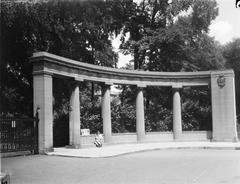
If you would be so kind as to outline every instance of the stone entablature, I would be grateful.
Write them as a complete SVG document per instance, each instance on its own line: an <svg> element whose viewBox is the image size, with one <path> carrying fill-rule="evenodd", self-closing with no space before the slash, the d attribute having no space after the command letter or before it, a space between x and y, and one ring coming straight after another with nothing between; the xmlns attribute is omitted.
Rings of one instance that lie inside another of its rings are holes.
<svg viewBox="0 0 240 184"><path fill-rule="evenodd" d="M100 66L84 63L66 58L45 52L37 52L29 59L33 64L33 75L36 75L46 73L54 75L59 75L73 78L78 81L88 80L89 81L102 82L106 84L113 84L136 85L144 87L147 86L175 86L177 82L177 84L182 86L194 86L209 85L211 81L211 75L219 75L219 71L210 71L188 72L162 72L146 71L126 70ZM234 74L232 70L223 71L225 76L233 76Z"/></svg>

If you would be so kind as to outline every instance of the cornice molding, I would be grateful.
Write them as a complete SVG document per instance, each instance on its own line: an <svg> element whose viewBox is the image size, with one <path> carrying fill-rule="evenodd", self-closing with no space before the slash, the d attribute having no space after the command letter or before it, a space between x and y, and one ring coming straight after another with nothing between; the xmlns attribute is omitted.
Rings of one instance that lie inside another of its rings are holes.
<svg viewBox="0 0 240 184"><path fill-rule="evenodd" d="M178 83L181 83L182 86L189 85L189 86L202 85L209 85L211 77L219 76L223 74L226 76L234 76L233 70L219 71L210 71L188 72L165 72L147 71L129 70L119 69L101 66L89 64L77 61L45 52L36 52L30 59L31 63L36 66L43 66L41 67L33 67L34 69L33 73L34 75L38 74L42 72L46 72L51 73L55 75L60 75L70 77L74 77L75 79L80 81L87 80L99 82L103 82L107 84L130 84L139 86L158 85L165 85L161 83L164 83L168 86L173 86Z"/></svg>

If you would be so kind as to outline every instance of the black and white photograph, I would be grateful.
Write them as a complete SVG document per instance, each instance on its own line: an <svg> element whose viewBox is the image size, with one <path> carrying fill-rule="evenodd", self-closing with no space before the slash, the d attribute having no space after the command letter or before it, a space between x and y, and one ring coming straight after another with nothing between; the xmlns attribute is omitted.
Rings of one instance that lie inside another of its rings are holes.
<svg viewBox="0 0 240 184"><path fill-rule="evenodd" d="M240 0L0 0L0 157L0 174L1 184L213 184L240 184Z"/></svg>

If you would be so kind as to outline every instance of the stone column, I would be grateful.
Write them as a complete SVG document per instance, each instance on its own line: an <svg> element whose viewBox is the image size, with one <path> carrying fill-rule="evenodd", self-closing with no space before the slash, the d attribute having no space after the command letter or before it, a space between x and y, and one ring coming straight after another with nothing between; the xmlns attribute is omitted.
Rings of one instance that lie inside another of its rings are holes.
<svg viewBox="0 0 240 184"><path fill-rule="evenodd" d="M236 110L235 87L234 74L233 70L229 70L227 71L221 71L211 72L211 88L212 110L212 136L213 141L237 141L238 139L237 130L236 123L237 125L236 116Z"/></svg>
<svg viewBox="0 0 240 184"><path fill-rule="evenodd" d="M136 98L136 127L137 137L137 141L141 142L142 141L145 139L145 127L144 110L144 104L143 89L144 88L140 87L139 86L138 91Z"/></svg>
<svg viewBox="0 0 240 184"><path fill-rule="evenodd" d="M182 126L181 109L181 104L180 91L179 93L180 88L177 88L173 87L173 135L175 140L178 140L182 138Z"/></svg>
<svg viewBox="0 0 240 184"><path fill-rule="evenodd" d="M102 108L102 114L103 126L104 142L106 143L110 143L112 139L112 133L111 116L111 108L110 104L111 100L110 95L110 85L104 85L102 88L102 104L101 102Z"/></svg>
<svg viewBox="0 0 240 184"><path fill-rule="evenodd" d="M70 140L69 142L71 147L76 148L80 148L80 125L81 127L80 118L80 108L79 91L79 86L76 84L74 84L71 95L70 100L70 104L69 121L69 134Z"/></svg>
<svg viewBox="0 0 240 184"><path fill-rule="evenodd" d="M38 141L39 148L39 153L42 154L53 150L53 106L52 101L53 103L52 80L52 75L49 73L43 73L39 74L35 74L33 77L33 86L34 112L34 116L38 107L40 109L38 114L39 118Z"/></svg>

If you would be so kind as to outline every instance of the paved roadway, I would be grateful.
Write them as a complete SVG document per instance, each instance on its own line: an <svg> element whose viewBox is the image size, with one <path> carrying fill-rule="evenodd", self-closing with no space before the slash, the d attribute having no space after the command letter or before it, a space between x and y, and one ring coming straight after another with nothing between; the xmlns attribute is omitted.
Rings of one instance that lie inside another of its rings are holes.
<svg viewBox="0 0 240 184"><path fill-rule="evenodd" d="M31 156L7 158L2 158L2 166L3 171L10 173L11 179L11 184L96 184L126 184L139 184L143 183L150 184L212 184L240 184L240 150L221 150L179 149L177 150L166 150L150 151L109 158L77 158L39 155Z"/></svg>

